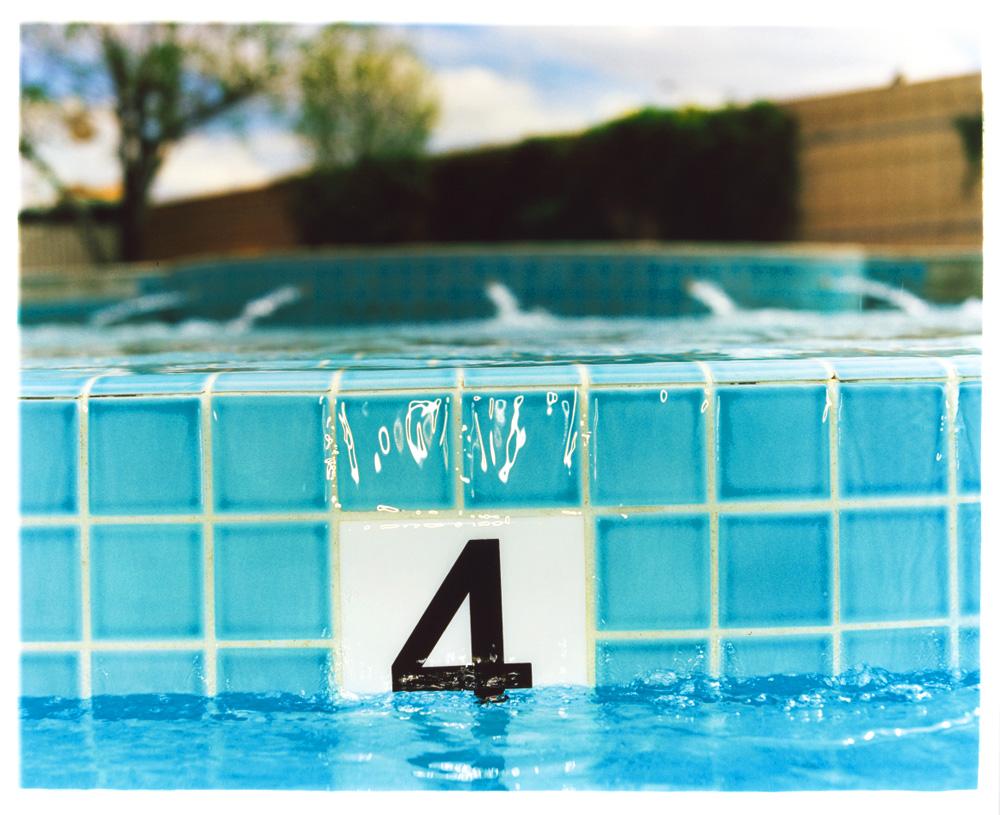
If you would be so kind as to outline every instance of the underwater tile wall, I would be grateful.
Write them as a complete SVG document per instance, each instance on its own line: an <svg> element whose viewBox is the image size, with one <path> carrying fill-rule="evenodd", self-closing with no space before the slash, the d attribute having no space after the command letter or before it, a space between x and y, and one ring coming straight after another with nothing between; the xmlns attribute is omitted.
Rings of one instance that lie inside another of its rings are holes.
<svg viewBox="0 0 1000 815"><path fill-rule="evenodd" d="M465 370L236 372L206 375L26 376L21 403L21 573L22 691L27 695L83 696L119 693L321 692L339 684L343 671L342 613L351 596L340 583L340 523L444 525L459 518L497 527L506 518L581 517L586 579L587 678L596 684L626 682L651 673L701 671L738 677L777 672L839 673L867 663L893 669L969 670L978 666L980 393L978 357L533 366Z"/></svg>

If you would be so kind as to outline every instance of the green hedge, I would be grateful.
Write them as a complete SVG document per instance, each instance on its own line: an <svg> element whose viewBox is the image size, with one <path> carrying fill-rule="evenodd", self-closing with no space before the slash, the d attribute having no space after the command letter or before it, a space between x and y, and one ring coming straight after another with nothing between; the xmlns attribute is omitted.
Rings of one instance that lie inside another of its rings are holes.
<svg viewBox="0 0 1000 815"><path fill-rule="evenodd" d="M512 145L429 157L370 160L354 167L313 174L299 181L295 203L297 221L305 244L479 241L626 239L722 241L789 239L794 228L797 191L796 126L791 116L772 104L758 104L714 110L646 110L573 136L531 139Z"/></svg>

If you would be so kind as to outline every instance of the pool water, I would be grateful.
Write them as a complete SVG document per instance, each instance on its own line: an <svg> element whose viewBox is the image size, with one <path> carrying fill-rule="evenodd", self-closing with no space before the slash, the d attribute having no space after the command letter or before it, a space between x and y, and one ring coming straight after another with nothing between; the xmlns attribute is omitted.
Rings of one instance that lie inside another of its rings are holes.
<svg viewBox="0 0 1000 815"><path fill-rule="evenodd" d="M943 673L895 674L873 669L852 672L837 678L783 675L732 681L661 673L619 688L546 688L508 692L506 701L482 704L469 692L430 692L304 700L298 697L253 695L95 697L90 705L47 697L21 700L22 786L57 788L224 788L426 790L702 790L969 789L977 786L979 714L979 672L954 676Z"/></svg>

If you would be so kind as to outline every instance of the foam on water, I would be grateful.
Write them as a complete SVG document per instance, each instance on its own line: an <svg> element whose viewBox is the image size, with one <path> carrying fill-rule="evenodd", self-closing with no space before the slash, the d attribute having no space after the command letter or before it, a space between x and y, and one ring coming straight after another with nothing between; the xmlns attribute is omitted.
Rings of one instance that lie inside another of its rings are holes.
<svg viewBox="0 0 1000 815"><path fill-rule="evenodd" d="M950 789L975 787L977 779L979 704L978 674L897 674L865 669L833 679L816 676L774 676L732 681L662 673L616 688L551 688L511 691L506 702L482 704L471 693L431 692L312 699L275 695L224 695L213 700L190 696L96 697L89 707L69 700L33 699L21 701L22 779L24 786L150 788L482 789L698 789L703 790Z"/></svg>

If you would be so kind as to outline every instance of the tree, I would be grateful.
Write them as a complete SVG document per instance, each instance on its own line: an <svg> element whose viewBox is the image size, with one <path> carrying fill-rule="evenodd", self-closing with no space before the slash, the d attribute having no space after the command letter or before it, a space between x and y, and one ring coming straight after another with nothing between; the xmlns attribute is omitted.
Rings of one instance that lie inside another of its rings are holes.
<svg viewBox="0 0 1000 815"><path fill-rule="evenodd" d="M270 88L279 76L285 29L267 25L186 25L161 23L134 25L29 25L22 27L22 47L34 48L44 69L39 77L22 77L22 98L38 103L73 97L81 107L81 115L65 121L85 136L88 116L101 106L110 106L118 131L117 158L121 175L121 197L118 223L120 256L127 261L140 259L142 235L152 184L171 147L191 132L229 113ZM22 128L21 153L60 189L59 181L45 165L34 140Z"/></svg>
<svg viewBox="0 0 1000 815"><path fill-rule="evenodd" d="M369 158L410 156L423 151L438 112L438 102L427 70L406 43L391 40L375 27L337 24L323 28L315 37L303 44L300 74L301 107L295 128L312 146L316 166L323 168L349 165Z"/></svg>

